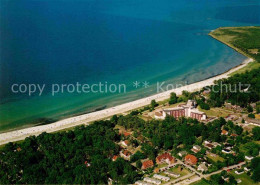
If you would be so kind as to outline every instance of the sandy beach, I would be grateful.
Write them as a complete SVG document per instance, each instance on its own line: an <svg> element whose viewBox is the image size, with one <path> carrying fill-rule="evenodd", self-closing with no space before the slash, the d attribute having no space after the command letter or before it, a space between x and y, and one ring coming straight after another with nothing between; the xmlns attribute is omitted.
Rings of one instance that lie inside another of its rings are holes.
<svg viewBox="0 0 260 185"><path fill-rule="evenodd" d="M29 136L35 135L37 136L43 132L47 132L49 133L80 125L84 124L87 125L93 121L103 119L112 116L116 114L121 114L140 107L150 104L151 100L155 99L157 101L161 101L170 98L170 93L174 92L178 95L180 95L184 89L191 92L194 91L199 90L203 87L213 84L215 80L217 80L228 77L228 75L244 67L249 63L254 60L250 58L246 60L240 65L235 67L224 73L214 77L198 82L174 89L157 94L144 98L127 103L116 106L106 109L82 115L69 118L52 123L47 125L37 126L29 128L8 132L0 134L0 145L7 144L5 143L12 142L22 140Z"/></svg>

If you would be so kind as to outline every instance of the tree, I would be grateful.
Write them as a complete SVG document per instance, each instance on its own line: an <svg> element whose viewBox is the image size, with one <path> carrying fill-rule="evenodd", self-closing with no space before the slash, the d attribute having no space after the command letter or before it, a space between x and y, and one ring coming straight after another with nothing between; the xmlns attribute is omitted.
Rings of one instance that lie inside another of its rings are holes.
<svg viewBox="0 0 260 185"><path fill-rule="evenodd" d="M142 167L142 163L141 160L138 160L136 163L136 167L140 169Z"/></svg>
<svg viewBox="0 0 260 185"><path fill-rule="evenodd" d="M253 137L255 140L260 140L260 127L255 127L252 129Z"/></svg>
<svg viewBox="0 0 260 185"><path fill-rule="evenodd" d="M158 103L154 100L151 101L151 107L153 111L154 109L154 108L158 106Z"/></svg>
<svg viewBox="0 0 260 185"><path fill-rule="evenodd" d="M249 113L253 112L253 107L250 105L247 106L247 110Z"/></svg>
<svg viewBox="0 0 260 185"><path fill-rule="evenodd" d="M170 96L169 104L171 104L169 105L177 103L178 99L177 95L175 94L177 93L172 92Z"/></svg>
<svg viewBox="0 0 260 185"><path fill-rule="evenodd" d="M251 113L249 114L248 115L249 118L253 118L254 120L255 116L255 115Z"/></svg>

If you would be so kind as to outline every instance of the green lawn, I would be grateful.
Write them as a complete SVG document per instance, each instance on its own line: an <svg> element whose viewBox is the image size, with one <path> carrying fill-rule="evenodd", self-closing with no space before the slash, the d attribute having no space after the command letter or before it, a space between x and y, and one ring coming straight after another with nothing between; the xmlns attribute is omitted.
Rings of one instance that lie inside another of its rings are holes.
<svg viewBox="0 0 260 185"><path fill-rule="evenodd" d="M236 74L243 73L246 71L248 71L259 68L260 66L260 62L256 62L256 61L249 63L249 64L242 68L228 75L231 76L232 76Z"/></svg>
<svg viewBox="0 0 260 185"><path fill-rule="evenodd" d="M176 167L170 169L171 172L172 170L172 172L180 174L182 176L184 176L190 173L186 168L182 168L184 169L181 171L179 171L178 166L174 166Z"/></svg>
<svg viewBox="0 0 260 185"><path fill-rule="evenodd" d="M219 161L223 162L224 160L224 158L223 158L218 155L216 156L218 157L214 157L208 154L207 153L207 157L216 162Z"/></svg>
<svg viewBox="0 0 260 185"><path fill-rule="evenodd" d="M190 184L191 185L211 185L203 180L201 180Z"/></svg>
<svg viewBox="0 0 260 185"><path fill-rule="evenodd" d="M238 179L242 180L241 184L240 182L239 185L259 185L259 183L255 183L250 177L251 176L249 176L245 173L244 173L240 175L235 174L235 170L234 170L230 172L236 179Z"/></svg>
<svg viewBox="0 0 260 185"><path fill-rule="evenodd" d="M207 110L201 109L199 106L198 108L199 110L205 112L207 115L208 116L221 117L225 117L229 115L231 113L227 111L223 110L225 109L213 108L209 109L211 110Z"/></svg>

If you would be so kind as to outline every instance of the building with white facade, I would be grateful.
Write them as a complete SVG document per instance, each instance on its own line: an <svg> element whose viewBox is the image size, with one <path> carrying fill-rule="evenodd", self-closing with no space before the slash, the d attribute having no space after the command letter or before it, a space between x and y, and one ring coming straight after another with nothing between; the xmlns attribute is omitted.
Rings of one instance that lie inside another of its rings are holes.
<svg viewBox="0 0 260 185"><path fill-rule="evenodd" d="M163 119L168 115L175 117L177 119L180 117L188 117L200 120L206 120L206 118L207 118L205 113L200 111L196 108L196 101L194 100L188 100L187 104L185 105L181 105L178 107L171 108L165 109L162 110L164 111L156 112L155 115L155 119Z"/></svg>

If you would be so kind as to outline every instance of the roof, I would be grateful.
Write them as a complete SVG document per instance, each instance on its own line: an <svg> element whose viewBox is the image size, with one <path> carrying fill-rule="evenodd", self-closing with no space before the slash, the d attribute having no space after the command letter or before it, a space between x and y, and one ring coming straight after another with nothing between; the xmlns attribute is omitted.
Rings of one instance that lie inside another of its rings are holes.
<svg viewBox="0 0 260 185"><path fill-rule="evenodd" d="M223 135L227 135L228 133L228 131L224 130L222 130L221 134Z"/></svg>
<svg viewBox="0 0 260 185"><path fill-rule="evenodd" d="M153 167L154 164L152 160L146 160L148 161L144 161L142 164L142 168L145 169L152 167Z"/></svg>
<svg viewBox="0 0 260 185"><path fill-rule="evenodd" d="M206 163L202 163L197 167L203 169L205 171L209 170L208 169L206 165L204 164Z"/></svg>
<svg viewBox="0 0 260 185"><path fill-rule="evenodd" d="M183 155L186 155L188 153L186 151L182 151L177 154Z"/></svg>
<svg viewBox="0 0 260 185"><path fill-rule="evenodd" d="M197 150L201 150L201 147L198 145L194 145L193 147L199 149Z"/></svg>
<svg viewBox="0 0 260 185"><path fill-rule="evenodd" d="M190 162L188 163L196 164L197 162L197 158L193 155L189 154L185 156L185 161Z"/></svg>
<svg viewBox="0 0 260 185"><path fill-rule="evenodd" d="M175 159L168 153L166 153L159 155L156 159L156 160L160 160L159 161L167 159L171 161L171 160Z"/></svg>
<svg viewBox="0 0 260 185"><path fill-rule="evenodd" d="M117 154L116 156L115 154L112 159L114 161L118 158Z"/></svg>
<svg viewBox="0 0 260 185"><path fill-rule="evenodd" d="M126 137L130 135L131 135L131 133L125 132L124 133L125 138Z"/></svg>
<svg viewBox="0 0 260 185"><path fill-rule="evenodd" d="M130 141L126 140L123 142L127 145L129 145L129 142Z"/></svg>
<svg viewBox="0 0 260 185"><path fill-rule="evenodd" d="M126 157L127 156L131 155L131 152L127 151L129 150L124 150L123 153Z"/></svg>
<svg viewBox="0 0 260 185"><path fill-rule="evenodd" d="M155 116L159 116L159 117L163 116L162 112L155 112Z"/></svg>

